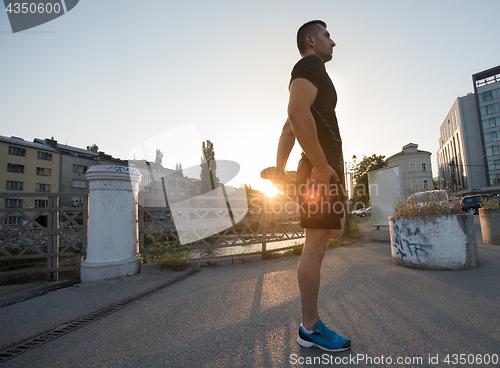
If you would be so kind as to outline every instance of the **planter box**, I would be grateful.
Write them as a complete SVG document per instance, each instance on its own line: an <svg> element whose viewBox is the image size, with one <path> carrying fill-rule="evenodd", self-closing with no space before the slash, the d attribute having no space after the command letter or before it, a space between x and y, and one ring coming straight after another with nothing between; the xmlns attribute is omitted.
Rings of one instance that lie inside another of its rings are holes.
<svg viewBox="0 0 500 368"><path fill-rule="evenodd" d="M482 233L483 243L491 244L500 245L500 208L489 208L491 209L480 208L479 213L481 228Z"/></svg>
<svg viewBox="0 0 500 368"><path fill-rule="evenodd" d="M389 221L392 253L392 261L399 265L416 268L429 269L449 269L454 270L471 268L477 266L477 245L473 215L469 214L460 214L456 215L398 217L390 217Z"/></svg>

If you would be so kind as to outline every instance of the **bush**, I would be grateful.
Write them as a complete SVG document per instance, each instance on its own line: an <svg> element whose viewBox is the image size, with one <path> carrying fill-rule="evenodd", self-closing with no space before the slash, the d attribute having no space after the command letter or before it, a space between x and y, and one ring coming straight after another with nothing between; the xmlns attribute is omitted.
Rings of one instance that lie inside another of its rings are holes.
<svg viewBox="0 0 500 368"><path fill-rule="evenodd" d="M444 197L441 193L445 193L441 191L439 193L430 191L426 192L411 193L403 196L396 202L394 216L398 217L403 216L426 216L439 215L460 214L462 213L461 200L456 197L449 199Z"/></svg>
<svg viewBox="0 0 500 368"><path fill-rule="evenodd" d="M160 263L164 267L176 271L185 270L189 265L189 261L191 258L191 253L190 246L179 246L175 248L172 247L167 239L164 241L154 243L147 249L140 249L138 256L141 260L141 263Z"/></svg>
<svg viewBox="0 0 500 368"><path fill-rule="evenodd" d="M491 197L493 198L485 199L481 202L481 208L488 209L496 208L500 208L500 198L499 198Z"/></svg>

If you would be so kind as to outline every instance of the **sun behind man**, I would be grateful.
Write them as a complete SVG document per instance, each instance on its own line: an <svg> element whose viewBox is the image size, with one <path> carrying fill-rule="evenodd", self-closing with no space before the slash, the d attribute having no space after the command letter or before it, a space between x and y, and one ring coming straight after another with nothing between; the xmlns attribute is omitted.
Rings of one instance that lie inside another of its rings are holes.
<svg viewBox="0 0 500 368"><path fill-rule="evenodd" d="M333 83L328 75L324 64L332 59L334 43L323 21L315 20L304 24L299 29L297 35L297 44L302 57L293 68L289 89L288 119L284 126L278 147L277 167L264 170L260 176L270 179L274 184L291 185L294 189L294 195L289 194L291 198L297 200L300 208L301 225L305 230L305 242L298 268L298 280L302 309L302 323L299 328L298 343L304 347L316 347L329 351L342 351L350 348L350 341L331 330L320 320L318 304L322 262L327 248L329 237L338 238L342 235L344 205L345 201L343 189L343 164L342 143L335 111L337 96ZM302 149L302 157L298 165L296 178L290 178L284 169L296 138Z"/></svg>

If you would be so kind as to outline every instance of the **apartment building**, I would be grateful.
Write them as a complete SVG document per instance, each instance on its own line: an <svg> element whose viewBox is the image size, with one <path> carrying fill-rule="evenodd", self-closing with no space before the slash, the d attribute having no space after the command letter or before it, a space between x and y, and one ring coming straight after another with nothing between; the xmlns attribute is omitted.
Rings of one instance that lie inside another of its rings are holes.
<svg viewBox="0 0 500 368"><path fill-rule="evenodd" d="M420 150L418 148L418 144L410 143L402 147L402 151L386 159L386 167L403 165L405 190L410 191L429 190L434 189L432 177L431 158L431 152Z"/></svg>
<svg viewBox="0 0 500 368"><path fill-rule="evenodd" d="M164 207L168 201L165 199L167 195L171 200L180 201L190 198L194 195L199 194L199 179L186 177L181 170L173 170L154 163L149 163L144 160L129 160L129 166L138 169L142 176L142 180L140 184L139 200L139 204L148 207Z"/></svg>
<svg viewBox="0 0 500 368"><path fill-rule="evenodd" d="M0 136L0 184L2 187L1 192L19 194L19 197L13 197L3 198L0 202L0 209L11 208L34 208L47 206L47 198L42 195L60 192L59 180L60 176L60 154L54 149L38 143L30 142L18 137L10 137ZM21 218L18 216L10 216L7 220L7 224L20 224ZM41 197L22 197L22 193L36 193L40 191Z"/></svg>
<svg viewBox="0 0 500 368"><path fill-rule="evenodd" d="M472 192L500 192L500 150L499 146L500 130L500 66L477 73L472 76L474 92L457 98L451 108L440 128L439 149L437 155L438 162L439 184L442 189L448 189L459 194L466 194Z"/></svg>
<svg viewBox="0 0 500 368"><path fill-rule="evenodd" d="M40 139L36 138L34 142L55 150L60 154L61 163L60 164L60 193L71 193L75 196L67 197L61 197L59 202L61 206L65 207L72 206L78 207L83 205L84 196L88 191L88 187L85 173L89 167L96 165L116 165L127 166L129 161L119 159L100 151L96 152L59 143L53 139Z"/></svg>

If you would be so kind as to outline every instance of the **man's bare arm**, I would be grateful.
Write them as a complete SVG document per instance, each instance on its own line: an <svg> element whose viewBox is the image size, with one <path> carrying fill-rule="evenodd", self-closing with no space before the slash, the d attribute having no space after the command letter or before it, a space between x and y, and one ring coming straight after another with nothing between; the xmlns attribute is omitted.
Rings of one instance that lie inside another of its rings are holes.
<svg viewBox="0 0 500 368"><path fill-rule="evenodd" d="M308 80L301 78L297 78L292 83L290 87L290 96L288 108L289 121L294 134L303 150L313 166L310 181L310 186L320 191L324 191L327 200L329 200L329 181L331 177L338 180L337 174L329 165L325 155L319 143L315 121L310 109L317 95L317 88Z"/></svg>
<svg viewBox="0 0 500 368"><path fill-rule="evenodd" d="M283 127L282 133L279 140L277 155L277 168L285 170L286 165L291 151L295 143L295 136L291 128L289 119L288 118Z"/></svg>

